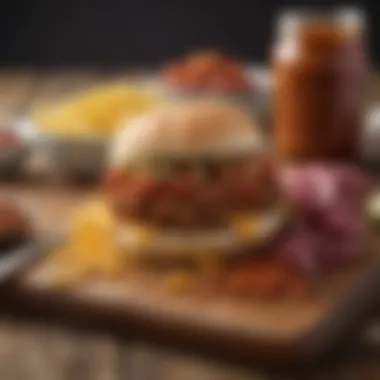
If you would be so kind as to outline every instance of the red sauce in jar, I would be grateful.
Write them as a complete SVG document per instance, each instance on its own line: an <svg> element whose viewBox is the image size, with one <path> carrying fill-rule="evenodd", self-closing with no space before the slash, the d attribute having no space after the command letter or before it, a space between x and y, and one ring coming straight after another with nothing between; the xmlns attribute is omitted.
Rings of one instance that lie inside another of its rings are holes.
<svg viewBox="0 0 380 380"><path fill-rule="evenodd" d="M356 158L358 154L363 105L363 93L366 76L366 61L361 36L361 26L358 20L339 18L332 19L295 17L286 19L282 26L281 36L274 54L274 67L276 83L275 92L275 141L276 151L280 158L287 160L351 160Z"/></svg>

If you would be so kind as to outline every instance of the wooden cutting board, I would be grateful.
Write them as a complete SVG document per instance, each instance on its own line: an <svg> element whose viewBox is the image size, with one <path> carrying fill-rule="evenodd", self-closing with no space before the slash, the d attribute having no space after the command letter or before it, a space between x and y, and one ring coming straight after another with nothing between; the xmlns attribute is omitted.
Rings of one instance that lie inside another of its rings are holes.
<svg viewBox="0 0 380 380"><path fill-rule="evenodd" d="M306 362L318 357L352 329L367 313L377 300L377 290L380 285L380 262L378 252L380 241L373 233L366 259L361 264L330 276L324 281L318 296L295 300L261 300L239 301L223 297L207 296L199 297L170 294L158 291L160 287L160 279L145 273L137 273L121 280L107 281L93 281L67 289L58 289L54 286L55 268L43 260L24 272L19 281L3 291L2 300L29 315L37 314L87 327L106 328L121 334L134 332L195 348L201 351L209 351L248 360L257 358L285 363ZM42 235L63 228L74 209L83 198L85 194L53 189L13 189L13 195L20 200L38 215L37 224Z"/></svg>

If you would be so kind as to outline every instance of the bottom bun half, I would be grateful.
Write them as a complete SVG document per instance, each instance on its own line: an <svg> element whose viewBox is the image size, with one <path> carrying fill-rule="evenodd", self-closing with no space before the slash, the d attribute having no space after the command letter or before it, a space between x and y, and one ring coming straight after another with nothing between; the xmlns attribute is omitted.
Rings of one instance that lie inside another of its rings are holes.
<svg viewBox="0 0 380 380"><path fill-rule="evenodd" d="M195 257L203 254L207 252L217 255L223 255L234 254L241 249L246 247L259 248L276 237L280 233L286 222L290 217L290 213L283 207L277 207L258 214L238 218L227 228L218 230L201 232L187 231L162 231L157 229L149 228L129 222L119 226L117 234L118 243L125 254L133 256L180 257Z"/></svg>

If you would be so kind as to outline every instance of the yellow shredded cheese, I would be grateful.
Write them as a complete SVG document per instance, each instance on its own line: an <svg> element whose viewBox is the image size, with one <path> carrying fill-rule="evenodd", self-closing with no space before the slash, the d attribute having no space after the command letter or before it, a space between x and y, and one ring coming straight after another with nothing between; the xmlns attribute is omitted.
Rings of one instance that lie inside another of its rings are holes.
<svg viewBox="0 0 380 380"><path fill-rule="evenodd" d="M58 268L58 280L63 283L70 282L74 282L75 277L81 277L89 275L97 275L108 278L115 278L120 277L123 273L124 261L115 237L116 230L115 228L116 224L106 205L102 200L94 199L83 205L74 216L70 234L66 243L52 254L51 260Z"/></svg>
<svg viewBox="0 0 380 380"><path fill-rule="evenodd" d="M40 107L34 110L33 115L34 122L45 132L57 134L65 136L76 136L97 135L101 136L113 134L117 128L121 120L130 119L150 109L158 104L161 100L157 93L151 91L136 85L126 85L118 83L109 84L97 86L87 92L76 95L69 99L55 106L50 106Z"/></svg>

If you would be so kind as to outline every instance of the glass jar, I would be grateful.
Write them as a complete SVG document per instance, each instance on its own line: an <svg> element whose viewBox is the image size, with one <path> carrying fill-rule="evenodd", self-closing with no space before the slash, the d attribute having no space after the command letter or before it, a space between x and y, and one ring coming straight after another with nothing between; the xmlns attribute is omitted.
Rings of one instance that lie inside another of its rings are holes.
<svg viewBox="0 0 380 380"><path fill-rule="evenodd" d="M281 160L351 160L357 157L359 149L360 132L362 124L364 92L367 72L367 65L364 44L364 18L360 12L352 10L339 10L328 13L316 13L292 12L284 14L279 18L277 38L273 53L273 62L275 79L274 110L274 142L276 151Z"/></svg>

